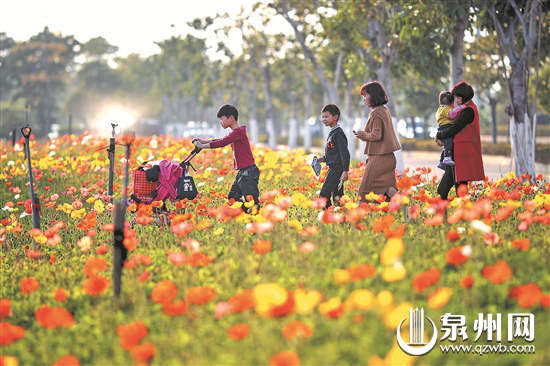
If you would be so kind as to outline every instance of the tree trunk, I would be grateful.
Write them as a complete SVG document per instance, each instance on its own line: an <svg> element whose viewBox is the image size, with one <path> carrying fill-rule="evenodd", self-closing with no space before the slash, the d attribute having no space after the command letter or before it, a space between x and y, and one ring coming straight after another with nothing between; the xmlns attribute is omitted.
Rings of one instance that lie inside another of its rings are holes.
<svg viewBox="0 0 550 366"><path fill-rule="evenodd" d="M497 98L493 98L489 96L488 98L491 110L492 126L492 138L493 144L496 144L498 141L497 120L496 115L496 111L498 99Z"/></svg>
<svg viewBox="0 0 550 366"><path fill-rule="evenodd" d="M308 72L304 69L305 84L304 103L304 111L303 134L303 138L304 146L305 150L309 152L311 149L311 127L309 121L311 117L312 103L312 93L311 78Z"/></svg>
<svg viewBox="0 0 550 366"><path fill-rule="evenodd" d="M346 80L346 85L344 97L344 109L343 114L341 117L344 131L348 141L348 149L352 157L353 157L355 137L352 132L353 128L353 119L352 96L352 84L350 79Z"/></svg>
<svg viewBox="0 0 550 366"><path fill-rule="evenodd" d="M468 24L468 14L463 14L465 15L456 18L453 25L452 42L449 50L450 64L450 89L452 89L456 84L464 79L464 66L463 47L464 33Z"/></svg>
<svg viewBox="0 0 550 366"><path fill-rule="evenodd" d="M331 87L326 76L325 70L323 68L317 61L314 54L310 48L306 45L305 36L303 32L298 29L298 24L290 17L289 13L290 11L286 2L287 1L279 1L280 9L277 9L278 13L290 24L294 31L296 37L303 51L306 58L311 62L318 77L321 82L322 86L328 94L332 104L333 103L339 105L339 99L337 91Z"/></svg>
<svg viewBox="0 0 550 366"><path fill-rule="evenodd" d="M290 149L296 148L297 136L297 105L296 96L292 89L290 84L290 80L286 77L287 89L289 92L289 96L291 107L291 114L289 122L288 141L288 145Z"/></svg>
<svg viewBox="0 0 550 366"><path fill-rule="evenodd" d="M274 149L276 145L276 140L274 127L272 102L271 93L271 83L270 68L269 63L266 62L266 64L263 68L264 83L265 91L265 98L266 120L266 128L268 135L268 146L272 149Z"/></svg>
<svg viewBox="0 0 550 366"><path fill-rule="evenodd" d="M416 126L416 118L413 116L411 116L411 124L413 132L413 138L416 138L417 137Z"/></svg>
<svg viewBox="0 0 550 366"><path fill-rule="evenodd" d="M527 95L527 67L520 59L516 62L511 64L512 68L510 76L510 91L513 108L513 115L510 119L510 138L511 142L512 158L514 162L514 169L517 176L525 173L530 175L533 180L535 177L535 145L536 115L531 119L528 114Z"/></svg>
<svg viewBox="0 0 550 366"><path fill-rule="evenodd" d="M249 108L249 116L250 134L252 142L254 145L258 144L259 135L258 130L258 126L256 112L256 87L257 89L256 79L252 76L252 84L251 86L247 84L247 89L248 99L247 103Z"/></svg>
<svg viewBox="0 0 550 366"><path fill-rule="evenodd" d="M397 120L395 116L395 105L392 96L392 84L390 71L396 56L397 51L389 46L385 32L382 24L374 13L369 19L368 25L370 34L376 41L376 46L379 50L382 56L382 61L376 70L376 74L379 81L383 86L389 99L387 105L392 116L392 123L396 137L399 142L399 136L397 132ZM402 150L394 152L396 159L396 169L400 172L404 170L404 165L402 155Z"/></svg>

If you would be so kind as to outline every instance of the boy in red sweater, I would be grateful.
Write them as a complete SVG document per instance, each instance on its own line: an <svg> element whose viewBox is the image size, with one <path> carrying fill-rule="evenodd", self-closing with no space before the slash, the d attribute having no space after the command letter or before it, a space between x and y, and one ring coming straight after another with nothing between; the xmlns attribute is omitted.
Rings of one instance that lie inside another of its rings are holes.
<svg viewBox="0 0 550 366"><path fill-rule="evenodd" d="M238 171L234 182L228 194L228 200L232 200L244 202L251 195L256 205L259 206L259 191L258 187L260 172L258 168L255 164L246 130L246 126L239 126L238 121L238 110L233 105L225 104L220 107L216 115L220 119L221 125L224 129L231 128L232 132L224 138L211 140L201 139L195 139L193 143L197 148L220 148L230 144L234 155L234 169ZM248 208L243 205L243 210L248 212Z"/></svg>

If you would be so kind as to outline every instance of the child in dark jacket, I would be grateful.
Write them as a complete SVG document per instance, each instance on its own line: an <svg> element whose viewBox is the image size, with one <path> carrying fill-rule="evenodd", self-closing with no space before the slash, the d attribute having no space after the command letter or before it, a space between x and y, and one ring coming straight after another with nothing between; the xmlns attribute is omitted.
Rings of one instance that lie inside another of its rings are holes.
<svg viewBox="0 0 550 366"><path fill-rule="evenodd" d="M231 105L225 104L220 107L217 114L223 128L231 128L232 132L224 138L211 140L201 139L195 139L193 143L196 147L203 148L220 148L230 144L234 155L234 169L238 171L234 182L228 194L228 200L244 201L243 209L245 212L256 213L259 205L259 191L258 187L260 172L256 164L251 149L245 126L239 126L238 121L238 112L237 108ZM250 211L248 208L247 197L252 197L256 207Z"/></svg>
<svg viewBox="0 0 550 366"><path fill-rule="evenodd" d="M329 168L325 181L320 192L320 196L327 199L326 208L331 206L331 197L336 205L343 195L343 182L347 180L350 162L350 154L348 148L348 144L346 136L342 128L337 124L340 116L340 110L335 104L327 104L322 109L322 121L324 125L331 128L325 146L325 155L318 160L321 162L325 162Z"/></svg>

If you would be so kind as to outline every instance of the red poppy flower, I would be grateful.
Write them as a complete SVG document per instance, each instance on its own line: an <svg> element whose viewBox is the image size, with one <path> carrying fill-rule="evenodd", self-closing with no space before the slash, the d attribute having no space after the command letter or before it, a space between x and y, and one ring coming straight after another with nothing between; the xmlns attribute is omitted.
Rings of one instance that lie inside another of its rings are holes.
<svg viewBox="0 0 550 366"><path fill-rule="evenodd" d="M526 251L530 246L530 241L528 238L525 238L521 239L514 239L512 242L512 246L513 246L523 251Z"/></svg>
<svg viewBox="0 0 550 366"><path fill-rule="evenodd" d="M131 350L131 354L135 361L147 361L151 359L155 355L156 351L156 347L151 343L143 343L145 344L134 346Z"/></svg>
<svg viewBox="0 0 550 366"><path fill-rule="evenodd" d="M455 266L460 265L464 263L469 259L469 255L467 254L463 246L459 246L459 247L452 248L447 251L446 255L446 259L447 263L448 263Z"/></svg>
<svg viewBox="0 0 550 366"><path fill-rule="evenodd" d="M80 365L78 360L75 356L71 355L67 355L65 356L64 356L54 363L53 366L78 366Z"/></svg>
<svg viewBox="0 0 550 366"><path fill-rule="evenodd" d="M461 279L460 284L463 288L468 289L472 287L474 282L473 276L471 275L467 275Z"/></svg>
<svg viewBox="0 0 550 366"><path fill-rule="evenodd" d="M35 291L39 288L39 282L34 278L30 277L26 277L21 280L21 292L25 294L29 294Z"/></svg>
<svg viewBox="0 0 550 366"><path fill-rule="evenodd" d="M53 307L51 308L47 305L43 305L35 311L35 317L38 323L43 327L51 329L54 329L58 327L63 327L67 328L72 326L74 322L73 316L65 309L61 307Z"/></svg>
<svg viewBox="0 0 550 366"><path fill-rule="evenodd" d="M440 275L440 271L437 267L433 267L428 270L424 272L419 273L413 278L412 285L414 289L418 292L422 292L439 281Z"/></svg>
<svg viewBox="0 0 550 366"><path fill-rule="evenodd" d="M239 323L234 325L229 329L227 335L231 338L235 340L240 340L248 336L250 332L250 330L249 326L245 323Z"/></svg>
<svg viewBox="0 0 550 366"><path fill-rule="evenodd" d="M11 311L11 301L8 299L1 299L0 302L0 319L3 319L9 316Z"/></svg>
<svg viewBox="0 0 550 366"><path fill-rule="evenodd" d="M179 301L172 303L164 303L163 308L164 313L167 315L175 316L179 315L183 315L187 313L188 308L188 304L183 300L179 300Z"/></svg>
<svg viewBox="0 0 550 366"><path fill-rule="evenodd" d="M453 242L459 239L460 235L460 233L456 230L452 229L454 230L449 230L446 235L447 240L451 242Z"/></svg>
<svg viewBox="0 0 550 366"><path fill-rule="evenodd" d="M25 333L24 328L5 322L0 322L0 346L8 345L19 339L24 337Z"/></svg>
<svg viewBox="0 0 550 366"><path fill-rule="evenodd" d="M193 287L189 289L186 293L186 299L191 303L195 305L202 305L212 300L216 297L216 291L212 287L206 286L201 287Z"/></svg>
<svg viewBox="0 0 550 366"><path fill-rule="evenodd" d="M58 301L62 302L66 300L68 296L65 290L61 288L59 288L54 291L54 298L57 302Z"/></svg>
<svg viewBox="0 0 550 366"><path fill-rule="evenodd" d="M282 333L285 338L290 339L297 337L309 338L313 335L313 331L311 327L305 323L297 320L294 320L288 324L282 329Z"/></svg>
<svg viewBox="0 0 550 366"><path fill-rule="evenodd" d="M509 293L509 297L517 298L518 304L523 308L529 308L538 304L543 296L542 292L538 285L534 283L529 283L524 285L516 286L510 289Z"/></svg>
<svg viewBox="0 0 550 366"><path fill-rule="evenodd" d="M244 290L232 296L228 301L230 305L233 313L239 313L251 309L255 307L255 301L254 297L253 290L247 289L249 290Z"/></svg>
<svg viewBox="0 0 550 366"><path fill-rule="evenodd" d="M348 267L348 270L350 275L350 279L353 281L358 281L366 278L371 277L375 274L376 270L375 269L372 265L368 264L358 264L360 265L356 265Z"/></svg>
<svg viewBox="0 0 550 366"><path fill-rule="evenodd" d="M501 260L492 266L485 266L482 270L482 275L490 281L495 284L499 284L504 282L510 278L512 274L512 270L505 261Z"/></svg>
<svg viewBox="0 0 550 366"><path fill-rule="evenodd" d="M298 356L295 352L291 351L286 351L275 355L271 357L270 362L270 366L299 366L300 364L300 360Z"/></svg>
<svg viewBox="0 0 550 366"><path fill-rule="evenodd" d="M117 327L116 331L119 337L119 341L122 348L128 350L137 345L148 333L148 329L146 325L140 321L118 326Z"/></svg>
<svg viewBox="0 0 550 366"><path fill-rule="evenodd" d="M95 275L99 272L101 272L107 269L108 265L107 261L105 259L98 257L92 257L87 260L83 270L84 275L88 277Z"/></svg>
<svg viewBox="0 0 550 366"><path fill-rule="evenodd" d="M107 288L109 284L109 279L102 276L96 275L92 275L84 282L83 287L84 291L89 295L94 296L98 296L102 294Z"/></svg>
<svg viewBox="0 0 550 366"><path fill-rule="evenodd" d="M253 249L256 254L260 254L260 255L268 253L271 250L272 246L271 242L267 240L256 240L253 244Z"/></svg>
<svg viewBox="0 0 550 366"><path fill-rule="evenodd" d="M154 288L152 292L152 300L156 303L163 304L170 303L175 298L177 294L177 290L176 286L172 281L168 280L164 280L157 283Z"/></svg>

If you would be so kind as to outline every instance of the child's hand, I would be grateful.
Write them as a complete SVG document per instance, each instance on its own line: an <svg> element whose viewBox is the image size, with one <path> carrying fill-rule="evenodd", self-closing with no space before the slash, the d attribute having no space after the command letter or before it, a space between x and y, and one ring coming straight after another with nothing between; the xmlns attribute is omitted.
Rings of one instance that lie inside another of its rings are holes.
<svg viewBox="0 0 550 366"><path fill-rule="evenodd" d="M359 131L355 131L353 132L357 138L362 139L360 140L365 140L366 138L366 132L361 130Z"/></svg>
<svg viewBox="0 0 550 366"><path fill-rule="evenodd" d="M319 158L318 159L319 162L324 163L326 162L326 158L323 156Z"/></svg>
<svg viewBox="0 0 550 366"><path fill-rule="evenodd" d="M341 180L343 181L347 181L349 177L348 176L348 171L344 171L341 176Z"/></svg>

